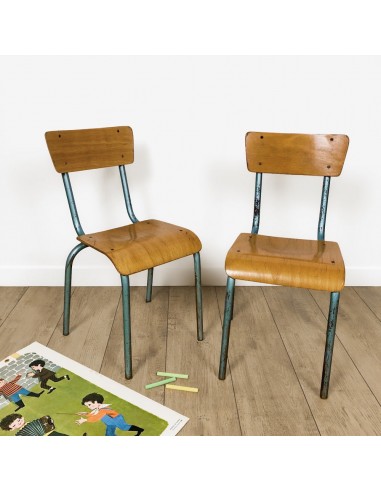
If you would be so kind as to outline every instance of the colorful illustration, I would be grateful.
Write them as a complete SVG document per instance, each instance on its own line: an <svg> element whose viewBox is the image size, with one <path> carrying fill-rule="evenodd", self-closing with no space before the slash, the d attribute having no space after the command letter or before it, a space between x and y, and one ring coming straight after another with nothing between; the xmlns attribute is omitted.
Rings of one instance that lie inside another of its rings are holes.
<svg viewBox="0 0 381 492"><path fill-rule="evenodd" d="M19 373L13 380L8 382L1 378L0 379L0 395L13 402L17 405L16 411L26 406L19 395L22 395L39 398L44 391L37 393L31 391L15 383L23 376Z"/></svg>
<svg viewBox="0 0 381 492"><path fill-rule="evenodd" d="M0 436L144 436L175 435L185 424L188 419L174 411L54 351L35 342L0 362ZM48 382L58 383L51 386ZM87 411L82 411L84 405Z"/></svg>
<svg viewBox="0 0 381 492"><path fill-rule="evenodd" d="M64 379L70 380L70 376L67 374L58 378L54 372L46 368L45 367L45 361L41 359L37 359L28 365L33 369L33 372L27 373L27 377L38 378L41 384L40 385L42 389L47 389L49 394L57 388L48 385L46 381L50 380L54 382L58 382Z"/></svg>
<svg viewBox="0 0 381 492"><path fill-rule="evenodd" d="M27 423L21 414L10 414L2 419L0 422L0 428L7 431L17 431L15 435L18 436L41 436L45 435L54 436L65 436L67 435L54 431L55 427L53 419L47 415Z"/></svg>
<svg viewBox="0 0 381 492"><path fill-rule="evenodd" d="M102 395L96 393L92 393L82 398L82 404L88 407L91 411L90 413L84 412L78 412L78 414L83 416L75 422L80 425L86 422L93 422L102 421L106 426L106 436L116 436L115 432L117 428L126 431L136 431L136 436L140 435L145 430L137 426L126 423L124 417L116 411L111 409L111 405L103 403L104 399Z"/></svg>

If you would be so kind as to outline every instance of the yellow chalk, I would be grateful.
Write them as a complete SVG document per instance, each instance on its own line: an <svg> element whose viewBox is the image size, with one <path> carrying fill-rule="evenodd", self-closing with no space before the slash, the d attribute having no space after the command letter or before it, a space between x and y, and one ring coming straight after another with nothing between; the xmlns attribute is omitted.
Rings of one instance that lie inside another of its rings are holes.
<svg viewBox="0 0 381 492"><path fill-rule="evenodd" d="M198 388L192 387L181 386L177 385L168 384L164 387L171 389L173 389L183 391L194 392L198 392Z"/></svg>

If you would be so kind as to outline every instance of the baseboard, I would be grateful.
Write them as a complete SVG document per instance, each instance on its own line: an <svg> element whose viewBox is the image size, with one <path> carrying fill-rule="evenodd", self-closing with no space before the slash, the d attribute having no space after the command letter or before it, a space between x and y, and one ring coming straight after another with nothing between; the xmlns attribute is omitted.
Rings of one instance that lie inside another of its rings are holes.
<svg viewBox="0 0 381 492"><path fill-rule="evenodd" d="M64 271L62 267L4 267L0 268L0 286L62 286L64 282ZM120 278L113 266L78 266L73 269L72 286L120 286ZM194 275L192 267L186 268L178 268L172 263L156 268L154 272L154 285L182 286L189 285L194 285ZM346 269L346 286L381 286L381 268L359 268L355 267ZM202 284L206 286L222 286L226 284L226 274L223 268L209 268L202 265ZM134 286L144 286L146 282L146 272L142 272L130 276L130 283ZM253 285L249 282L237 281L235 285Z"/></svg>

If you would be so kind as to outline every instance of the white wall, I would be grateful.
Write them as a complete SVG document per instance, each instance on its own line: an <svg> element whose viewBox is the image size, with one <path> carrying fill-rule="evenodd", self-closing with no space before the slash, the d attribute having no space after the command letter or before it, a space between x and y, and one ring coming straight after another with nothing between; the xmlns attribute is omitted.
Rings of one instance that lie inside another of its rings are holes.
<svg viewBox="0 0 381 492"><path fill-rule="evenodd" d="M135 213L139 219L156 218L194 229L202 241L203 284L225 284L224 260L227 251L239 232L250 231L252 219L254 176L246 170L244 136L247 131L318 133L344 133L350 136L350 146L342 176L332 180L326 232L326 239L340 242L347 269L347 285L381 285L381 208L379 150L381 134L381 57L252 56L212 57L132 57L127 56L1 57L0 96L0 140L1 192L0 285L63 285L63 262L76 242L61 178L54 170L44 140L44 131L120 125L131 125L135 138L135 163L127 168ZM261 233L313 238L316 234L321 186L320 178L264 176ZM127 220L117 168L71 175L83 228L88 232L125 224ZM106 257L87 249L76 258L73 280L74 285L120 285L119 276ZM193 283L193 263L190 257L155 269L155 285L185 285ZM131 278L133 285L144 285L145 275L137 274Z"/></svg>

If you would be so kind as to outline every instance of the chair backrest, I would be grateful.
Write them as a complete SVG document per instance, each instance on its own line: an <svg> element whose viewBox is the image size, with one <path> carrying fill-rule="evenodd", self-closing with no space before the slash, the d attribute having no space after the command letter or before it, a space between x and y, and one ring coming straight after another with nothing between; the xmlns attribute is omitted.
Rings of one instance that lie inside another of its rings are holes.
<svg viewBox="0 0 381 492"><path fill-rule="evenodd" d="M248 132L246 136L246 154L248 171L256 172L256 178L253 221L252 226L252 233L257 234L259 230L262 184L262 173L323 176L323 183L317 236L318 240L324 240L330 181L331 177L340 176L345 159L350 139L345 135L324 135Z"/></svg>
<svg viewBox="0 0 381 492"><path fill-rule="evenodd" d="M64 173L130 164L134 161L134 151L133 132L131 128L127 126L76 130L50 131L45 133L46 142L54 165L57 172Z"/></svg>
<svg viewBox="0 0 381 492"><path fill-rule="evenodd" d="M265 173L323 176L340 176L349 144L349 136L330 134L326 135L247 132L246 137L246 157L248 170L252 172Z"/></svg>

